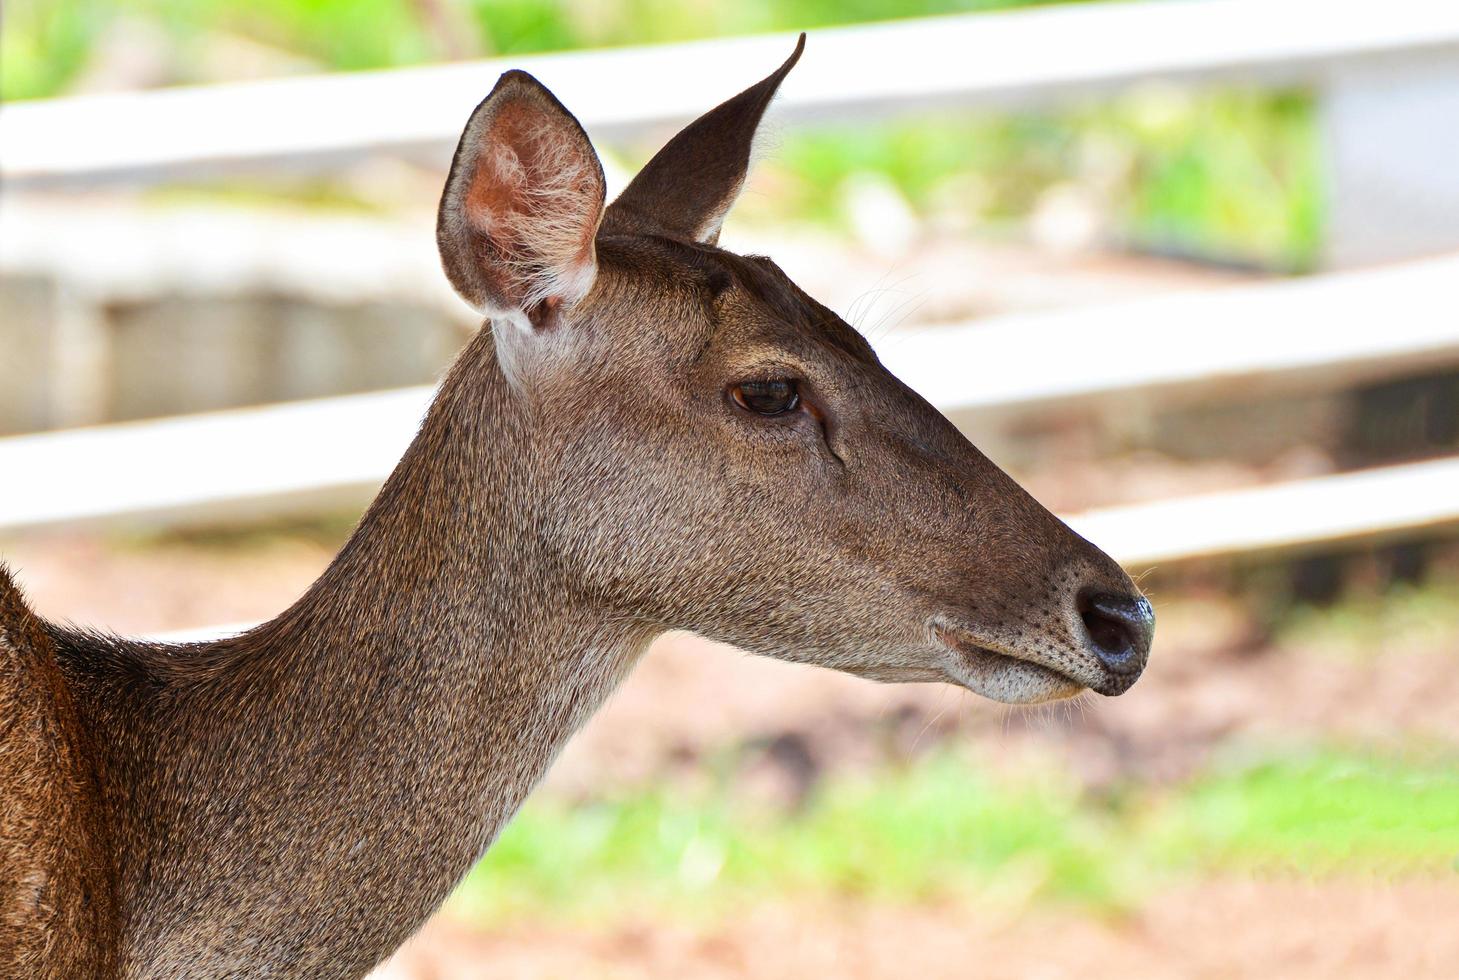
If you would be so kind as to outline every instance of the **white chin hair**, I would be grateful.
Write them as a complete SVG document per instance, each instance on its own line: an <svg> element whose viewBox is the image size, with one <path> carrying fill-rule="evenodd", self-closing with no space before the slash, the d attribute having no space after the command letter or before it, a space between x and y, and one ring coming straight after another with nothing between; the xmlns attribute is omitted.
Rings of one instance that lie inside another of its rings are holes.
<svg viewBox="0 0 1459 980"><path fill-rule="evenodd" d="M1004 658L999 659L1003 662L980 669L966 663L955 664L951 672L958 683L976 693L995 701L1010 704L1035 704L1072 697L1085 690L1084 686L1069 678L1036 664Z"/></svg>

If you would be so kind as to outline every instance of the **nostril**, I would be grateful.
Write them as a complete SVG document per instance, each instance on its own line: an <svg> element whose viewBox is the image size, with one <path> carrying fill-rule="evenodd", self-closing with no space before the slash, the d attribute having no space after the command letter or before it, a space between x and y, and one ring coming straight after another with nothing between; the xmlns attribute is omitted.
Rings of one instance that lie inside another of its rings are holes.
<svg viewBox="0 0 1459 980"><path fill-rule="evenodd" d="M1128 630L1122 623L1092 610L1083 613L1082 617L1087 633L1094 648L1103 660L1124 658L1133 650L1133 644Z"/></svg>
<svg viewBox="0 0 1459 980"><path fill-rule="evenodd" d="M1143 668L1153 636L1154 617L1148 601L1141 597L1131 597L1102 594L1081 596L1079 611L1089 640L1091 650L1108 669L1119 674L1135 673Z"/></svg>

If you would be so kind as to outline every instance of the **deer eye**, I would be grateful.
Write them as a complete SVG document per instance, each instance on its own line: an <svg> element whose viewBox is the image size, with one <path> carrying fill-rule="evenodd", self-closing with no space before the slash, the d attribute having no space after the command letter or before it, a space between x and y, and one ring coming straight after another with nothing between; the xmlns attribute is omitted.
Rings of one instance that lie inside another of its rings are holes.
<svg viewBox="0 0 1459 980"><path fill-rule="evenodd" d="M800 406L800 396L795 381L788 379L743 382L731 388L731 396L741 408L763 416L777 416L793 411Z"/></svg>

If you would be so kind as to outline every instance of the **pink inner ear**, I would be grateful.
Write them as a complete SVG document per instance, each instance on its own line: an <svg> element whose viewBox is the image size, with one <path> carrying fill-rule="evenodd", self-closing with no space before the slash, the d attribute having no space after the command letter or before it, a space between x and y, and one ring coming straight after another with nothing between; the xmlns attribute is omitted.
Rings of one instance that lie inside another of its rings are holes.
<svg viewBox="0 0 1459 980"><path fill-rule="evenodd" d="M568 272L567 268L590 258L599 205L592 190L597 181L595 161L584 154L591 151L579 134L526 101L502 105L484 135L465 201L466 218L473 228L490 238L503 257L516 262L541 263L543 273L556 277Z"/></svg>
<svg viewBox="0 0 1459 980"><path fill-rule="evenodd" d="M494 229L511 227L511 216L528 211L527 188L533 175L531 166L534 147L523 106L509 104L501 108L482 137L475 168L470 180L465 205L467 219L478 230L490 234Z"/></svg>
<svg viewBox="0 0 1459 980"><path fill-rule="evenodd" d="M595 152L576 121L531 78L509 73L469 121L443 200L437 226L446 272L462 296L479 308L502 316L518 310L531 313L551 297L561 304L574 304L590 290L596 275L594 240L603 213L604 183Z"/></svg>

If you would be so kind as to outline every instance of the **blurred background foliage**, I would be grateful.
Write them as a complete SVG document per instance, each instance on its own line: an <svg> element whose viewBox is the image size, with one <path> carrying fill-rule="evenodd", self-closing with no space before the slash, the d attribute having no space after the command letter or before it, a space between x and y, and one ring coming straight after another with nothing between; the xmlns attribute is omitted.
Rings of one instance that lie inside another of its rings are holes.
<svg viewBox="0 0 1459 980"><path fill-rule="evenodd" d="M1094 237L1104 244L1246 266L1300 272L1315 261L1322 213L1311 99L1301 92L1233 91L1198 94L1153 86L1082 110L1019 115L961 114L787 136L760 178L778 191L771 198L747 199L744 220L806 220L833 227L846 222L846 197L869 183L893 193L910 219L943 230L999 237L1031 234L1079 246ZM0 95L8 99L40 98L72 92L196 83L294 73L388 68L466 58L673 41L970 11L1038 5L1027 0L743 0L734 4L669 0L113 0L13 0L6 4L0 47ZM304 196L309 204L348 203L348 197L311 187Z"/></svg>

